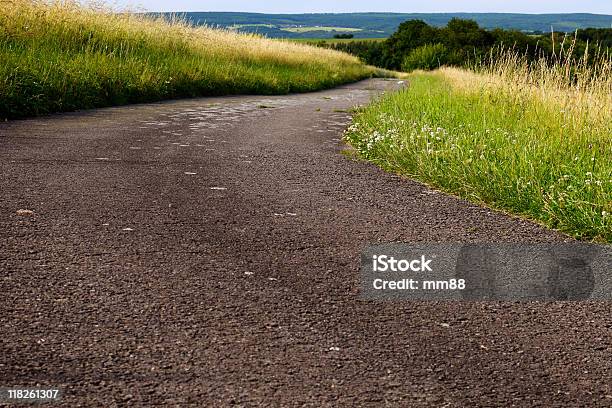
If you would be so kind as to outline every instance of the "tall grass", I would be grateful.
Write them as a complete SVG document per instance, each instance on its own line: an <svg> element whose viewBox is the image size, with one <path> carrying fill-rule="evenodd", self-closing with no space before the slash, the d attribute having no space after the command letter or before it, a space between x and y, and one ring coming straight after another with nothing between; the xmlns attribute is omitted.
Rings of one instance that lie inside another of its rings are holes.
<svg viewBox="0 0 612 408"><path fill-rule="evenodd" d="M476 72L454 68L443 68L432 73L412 73L409 89L394 95L389 95L357 115L345 138L365 157L391 171L411 176L468 199L529 217L579 238L612 242L612 62L609 56L603 56L597 64L587 63L587 56L581 61L537 61L531 64L515 53L509 53L487 66L481 67Z"/></svg>
<svg viewBox="0 0 612 408"><path fill-rule="evenodd" d="M547 107L555 107L567 113L565 116L581 123L574 122L575 126L589 126L591 121L602 122L609 122L612 106L612 57L607 49L604 53L600 48L590 53L588 46L583 56L577 60L574 56L575 40L566 45L567 35L557 49L553 59L541 58L531 62L524 56L512 50L503 53L497 58L475 69L483 75L467 79L467 87L473 89L475 85L473 81L479 81L481 87L488 88L514 98L524 98L537 100ZM456 73L448 77L460 88L465 78Z"/></svg>
<svg viewBox="0 0 612 408"><path fill-rule="evenodd" d="M119 14L103 8L83 7L74 1L0 0L0 118L13 118L53 112L180 97L243 93L274 94L317 90L380 73L373 68L364 66L357 59L346 54L295 43L274 41L255 35L242 34L203 27L195 28L178 19L169 21L125 13Z"/></svg>

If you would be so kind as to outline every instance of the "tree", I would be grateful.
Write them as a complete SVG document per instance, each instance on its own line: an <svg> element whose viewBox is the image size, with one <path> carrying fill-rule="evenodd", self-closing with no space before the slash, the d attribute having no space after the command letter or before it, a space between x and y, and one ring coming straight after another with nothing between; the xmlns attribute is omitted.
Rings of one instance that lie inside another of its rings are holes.
<svg viewBox="0 0 612 408"><path fill-rule="evenodd" d="M478 58L485 54L489 48L493 46L494 40L490 32L480 28L476 21L456 18L452 18L442 32L443 43L450 51L452 64L460 64L475 57Z"/></svg>
<svg viewBox="0 0 612 408"><path fill-rule="evenodd" d="M383 58L386 66L392 69L400 69L404 58L407 55L413 50L424 45L437 42L439 30L430 26L421 20L410 20L400 24L398 29L385 43L385 50Z"/></svg>

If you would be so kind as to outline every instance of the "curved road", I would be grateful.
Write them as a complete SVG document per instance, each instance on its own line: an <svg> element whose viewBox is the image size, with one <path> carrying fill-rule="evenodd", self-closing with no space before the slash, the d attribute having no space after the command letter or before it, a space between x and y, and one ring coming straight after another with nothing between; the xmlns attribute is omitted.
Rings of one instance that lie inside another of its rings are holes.
<svg viewBox="0 0 612 408"><path fill-rule="evenodd" d="M612 406L612 321L610 303L520 303L378 302L361 300L358 295L360 252L366 245L392 241L417 242L549 242L565 240L563 236L526 222L436 192L343 155L342 131L351 120L346 110L382 92L400 87L396 81L371 80L319 93L273 97L250 96L196 99L90 111L0 124L0 386L45 384L65 388L64 406L192 405L197 406L426 406L449 407L484 406Z"/></svg>

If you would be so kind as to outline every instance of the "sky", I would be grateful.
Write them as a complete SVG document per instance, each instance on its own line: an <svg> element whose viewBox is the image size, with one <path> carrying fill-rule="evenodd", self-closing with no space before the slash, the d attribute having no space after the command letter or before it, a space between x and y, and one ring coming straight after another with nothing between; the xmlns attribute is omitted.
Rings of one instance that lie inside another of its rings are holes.
<svg viewBox="0 0 612 408"><path fill-rule="evenodd" d="M381 1L369 0L319 0L285 1L222 0L109 0L120 8L128 7L132 9L137 8L149 11L231 11L273 13L302 13L379 12L433 13L438 12L486 12L541 13L585 13L612 14L612 0L462 0L431 0L401 1L385 0Z"/></svg>

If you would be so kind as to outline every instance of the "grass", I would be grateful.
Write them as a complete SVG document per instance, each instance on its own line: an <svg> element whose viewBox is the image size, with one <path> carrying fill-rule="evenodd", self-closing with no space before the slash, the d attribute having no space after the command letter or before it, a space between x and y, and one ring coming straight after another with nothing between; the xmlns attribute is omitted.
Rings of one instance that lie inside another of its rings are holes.
<svg viewBox="0 0 612 408"><path fill-rule="evenodd" d="M607 56L602 63L594 66L583 62L548 64L541 62L529 64L518 56L510 54L487 67L482 67L475 72L447 67L431 73L416 72L411 75L409 88L399 93L388 95L359 113L345 136L362 156L390 171L409 176L472 201L524 216L581 239L612 243L612 64Z"/></svg>
<svg viewBox="0 0 612 408"><path fill-rule="evenodd" d="M280 94L318 90L376 75L389 74L358 62L357 58L342 53L300 44L270 40L260 36L202 27L195 28L179 20L151 19L141 15L113 13L104 9L85 8L71 1L0 0L0 118L16 118L56 112L182 97L229 94Z"/></svg>

